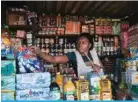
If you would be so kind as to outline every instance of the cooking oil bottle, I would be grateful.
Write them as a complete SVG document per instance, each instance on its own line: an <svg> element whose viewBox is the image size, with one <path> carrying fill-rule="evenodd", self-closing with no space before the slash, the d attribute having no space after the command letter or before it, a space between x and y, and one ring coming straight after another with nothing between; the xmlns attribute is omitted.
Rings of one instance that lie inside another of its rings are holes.
<svg viewBox="0 0 138 102"><path fill-rule="evenodd" d="M80 100L89 100L89 86L88 88L89 84L88 81L84 79L84 76L80 76L80 78L78 82L76 82L77 88L77 99Z"/></svg>
<svg viewBox="0 0 138 102"><path fill-rule="evenodd" d="M106 77L105 79L100 80L100 85L101 89L100 93L101 97L101 100L112 100L112 93L111 88L111 84L110 79L109 81Z"/></svg>
<svg viewBox="0 0 138 102"><path fill-rule="evenodd" d="M64 86L64 98L63 96L64 100L75 100L75 87L72 81L71 80L73 79L69 78L69 80Z"/></svg>

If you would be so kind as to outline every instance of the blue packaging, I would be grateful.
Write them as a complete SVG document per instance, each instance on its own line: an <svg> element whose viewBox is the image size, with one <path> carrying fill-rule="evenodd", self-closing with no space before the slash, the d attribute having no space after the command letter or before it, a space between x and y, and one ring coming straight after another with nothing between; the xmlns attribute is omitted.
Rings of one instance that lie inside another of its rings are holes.
<svg viewBox="0 0 138 102"><path fill-rule="evenodd" d="M15 61L16 60L2 60L1 63L1 75L15 75L16 70Z"/></svg>
<svg viewBox="0 0 138 102"><path fill-rule="evenodd" d="M50 89L48 88L40 88L38 89L34 89L20 90L16 90L16 100L48 100L49 98Z"/></svg>
<svg viewBox="0 0 138 102"><path fill-rule="evenodd" d="M30 51L26 48L22 48L22 50L18 51L17 55L17 59L19 68L19 72L17 73L29 73L40 72L44 72L44 68L45 69L42 63L40 58L36 56L33 55L31 51Z"/></svg>
<svg viewBox="0 0 138 102"><path fill-rule="evenodd" d="M11 91L15 91L15 76L2 76L1 79L1 90Z"/></svg>
<svg viewBox="0 0 138 102"><path fill-rule="evenodd" d="M34 88L34 89L37 88L46 88L50 86L51 81L51 77L49 72L44 72L42 73L30 73L20 74L16 74L16 86L17 90L20 90Z"/></svg>

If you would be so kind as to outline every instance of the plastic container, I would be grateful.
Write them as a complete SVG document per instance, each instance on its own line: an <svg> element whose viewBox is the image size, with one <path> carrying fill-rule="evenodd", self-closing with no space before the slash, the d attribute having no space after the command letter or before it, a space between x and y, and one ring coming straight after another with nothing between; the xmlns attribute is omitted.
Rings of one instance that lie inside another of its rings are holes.
<svg viewBox="0 0 138 102"><path fill-rule="evenodd" d="M64 100L75 100L75 87L72 81L71 82L71 78L69 78L69 80L64 86Z"/></svg>

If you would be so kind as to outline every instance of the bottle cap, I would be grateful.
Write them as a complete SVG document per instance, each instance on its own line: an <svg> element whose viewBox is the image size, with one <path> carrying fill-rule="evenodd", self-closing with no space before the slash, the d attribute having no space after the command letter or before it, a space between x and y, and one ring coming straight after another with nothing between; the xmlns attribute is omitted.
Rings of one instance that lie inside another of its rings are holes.
<svg viewBox="0 0 138 102"><path fill-rule="evenodd" d="M60 72L55 73L59 75L60 75Z"/></svg>
<svg viewBox="0 0 138 102"><path fill-rule="evenodd" d="M84 79L84 76L80 76L80 79Z"/></svg>

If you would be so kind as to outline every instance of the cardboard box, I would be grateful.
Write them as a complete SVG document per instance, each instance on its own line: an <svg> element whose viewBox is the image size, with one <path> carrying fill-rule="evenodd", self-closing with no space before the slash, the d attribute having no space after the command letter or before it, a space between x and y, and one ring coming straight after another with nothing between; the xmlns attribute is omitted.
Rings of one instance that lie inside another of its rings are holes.
<svg viewBox="0 0 138 102"><path fill-rule="evenodd" d="M50 73L48 72L44 72L42 73L32 73L20 74L16 74L16 82L17 80L16 88L19 89L23 89L38 88L46 88L50 86L51 80Z"/></svg>
<svg viewBox="0 0 138 102"><path fill-rule="evenodd" d="M15 100L15 92L9 91L2 91L1 94L1 100Z"/></svg>
<svg viewBox="0 0 138 102"><path fill-rule="evenodd" d="M50 89L48 88L41 88L39 89L35 89L21 90L16 90L16 100L48 100L49 98Z"/></svg>
<svg viewBox="0 0 138 102"><path fill-rule="evenodd" d="M15 61L16 60L3 60L5 61L1 61L1 74L4 75L15 75L16 70Z"/></svg>
<svg viewBox="0 0 138 102"><path fill-rule="evenodd" d="M2 76L1 79L1 90L14 91L15 91L15 76Z"/></svg>

